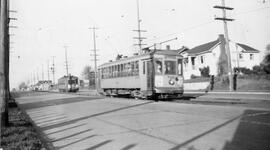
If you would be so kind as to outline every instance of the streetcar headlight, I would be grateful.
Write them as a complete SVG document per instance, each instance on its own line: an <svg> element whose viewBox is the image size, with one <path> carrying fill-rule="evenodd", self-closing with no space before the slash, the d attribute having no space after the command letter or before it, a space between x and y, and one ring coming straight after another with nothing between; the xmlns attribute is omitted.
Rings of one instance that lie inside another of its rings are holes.
<svg viewBox="0 0 270 150"><path fill-rule="evenodd" d="M170 78L169 83L170 85L174 85L176 83L171 79Z"/></svg>

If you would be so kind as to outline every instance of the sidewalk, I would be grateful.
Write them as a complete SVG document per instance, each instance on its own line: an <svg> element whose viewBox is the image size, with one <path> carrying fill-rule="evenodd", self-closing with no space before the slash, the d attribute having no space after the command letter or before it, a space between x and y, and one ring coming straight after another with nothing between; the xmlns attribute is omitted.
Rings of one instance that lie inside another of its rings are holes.
<svg viewBox="0 0 270 150"><path fill-rule="evenodd" d="M196 98L190 100L194 101L198 101L217 102L226 102L231 103L235 102L238 103L255 102L264 101L268 101L270 100L269 95L270 97L270 92L254 91L211 91L207 92L203 91L196 91L186 90L188 91L184 91L184 96L185 94L190 95L195 95Z"/></svg>

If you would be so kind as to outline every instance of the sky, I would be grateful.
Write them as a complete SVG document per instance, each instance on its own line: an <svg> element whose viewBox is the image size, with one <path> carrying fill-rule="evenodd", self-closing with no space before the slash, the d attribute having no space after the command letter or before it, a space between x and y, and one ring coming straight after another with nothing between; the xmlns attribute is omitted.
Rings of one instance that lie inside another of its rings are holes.
<svg viewBox="0 0 270 150"><path fill-rule="evenodd" d="M44 73L43 79L48 80L48 67L52 66L53 55L54 56L55 66L55 80L66 74L64 62L65 62L65 50L64 46L67 46L67 50L69 73L80 77L83 69L87 64L94 67L93 56L91 56L94 45L93 38L93 30L88 28L97 27L96 34L96 43L98 58L98 65L114 59L118 53L129 56L138 51L138 47L134 46L137 42L133 37L137 37L137 33L132 30L137 30L137 9L136 0L22 0L10 0L10 9L18 11L9 15L18 19L10 22L18 28L10 29L11 34L15 34L11 38L10 73L10 83L12 88L18 87L19 83L24 82L32 81L34 76L42 80L42 69ZM141 29L146 30L142 36L147 38L142 42L148 46L178 37L177 39L162 45L157 46L164 49L166 45L170 45L172 49L178 49L184 46L191 48L217 39L219 34L223 34L223 23L213 19L222 16L221 10L212 8L215 5L221 5L221 0L139 0L139 5L141 24ZM270 0L226 0L226 5L235 9L227 12L228 18L232 18L236 20L228 23L229 37L231 41L247 44L261 51L261 59L265 52L266 45L270 43ZM50 72L50 79L52 79L52 73Z"/></svg>

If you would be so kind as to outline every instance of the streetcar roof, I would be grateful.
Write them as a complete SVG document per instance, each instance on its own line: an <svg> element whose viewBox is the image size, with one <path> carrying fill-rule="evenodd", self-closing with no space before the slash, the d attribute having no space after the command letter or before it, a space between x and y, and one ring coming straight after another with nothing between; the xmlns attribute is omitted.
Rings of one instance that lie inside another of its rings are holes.
<svg viewBox="0 0 270 150"><path fill-rule="evenodd" d="M183 56L178 53L178 50L156 50L155 54L169 55L178 56Z"/></svg>
<svg viewBox="0 0 270 150"><path fill-rule="evenodd" d="M104 67L108 65L116 64L120 64L124 62L132 61L136 61L140 59L146 59L150 57L150 54L165 55L175 56L179 56L181 57L183 56L178 53L178 50L157 50L153 51L155 50L149 50L151 51L140 55L136 55L125 58L121 58L120 60L116 60L111 62L107 62L97 67Z"/></svg>

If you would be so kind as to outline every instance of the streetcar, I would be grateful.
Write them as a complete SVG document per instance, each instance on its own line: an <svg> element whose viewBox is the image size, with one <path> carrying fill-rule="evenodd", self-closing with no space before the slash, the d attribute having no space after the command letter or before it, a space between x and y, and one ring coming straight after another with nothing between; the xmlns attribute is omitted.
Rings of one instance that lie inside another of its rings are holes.
<svg viewBox="0 0 270 150"><path fill-rule="evenodd" d="M174 50L152 50L142 54L129 57L124 57L117 60L108 62L103 64L98 67L98 74L97 78L98 88L98 92L102 94L110 96L127 95L137 98L150 99L156 99L174 97L181 97L184 91L183 88L183 69L182 63L183 57Z"/></svg>
<svg viewBox="0 0 270 150"><path fill-rule="evenodd" d="M78 77L71 75L67 75L69 76L64 76L59 79L58 80L58 88L59 92L77 92L79 89L79 82Z"/></svg>

